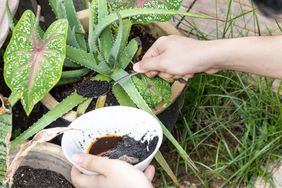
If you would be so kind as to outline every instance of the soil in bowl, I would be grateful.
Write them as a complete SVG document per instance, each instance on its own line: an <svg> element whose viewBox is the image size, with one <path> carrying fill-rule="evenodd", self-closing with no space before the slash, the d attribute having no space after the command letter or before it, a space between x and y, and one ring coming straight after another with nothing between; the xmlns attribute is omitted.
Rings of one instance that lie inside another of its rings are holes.
<svg viewBox="0 0 282 188"><path fill-rule="evenodd" d="M119 159L134 165L144 160L150 155L152 154L156 147L159 139L157 136L153 137L150 141L146 140L144 140L144 136L141 140L136 140L128 135L121 136L119 135L106 135L108 136L101 137L92 142L88 149L88 153L90 154L108 157L112 159Z"/></svg>
<svg viewBox="0 0 282 188"><path fill-rule="evenodd" d="M74 188L74 186L62 176L62 175L55 172L44 169L35 169L28 166L21 166L17 171L14 176L14 183L11 188L34 188L38 187L43 188Z"/></svg>

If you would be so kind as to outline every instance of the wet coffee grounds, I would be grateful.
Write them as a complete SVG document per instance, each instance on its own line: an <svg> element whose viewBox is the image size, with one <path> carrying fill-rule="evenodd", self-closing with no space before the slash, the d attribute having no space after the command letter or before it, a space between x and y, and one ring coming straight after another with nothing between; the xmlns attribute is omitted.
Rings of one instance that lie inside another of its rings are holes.
<svg viewBox="0 0 282 188"><path fill-rule="evenodd" d="M28 166L21 166L17 171L14 176L14 183L11 188L62 188L74 188L74 186L62 176L62 175L55 172L43 169L35 169Z"/></svg>
<svg viewBox="0 0 282 188"><path fill-rule="evenodd" d="M152 154L157 145L159 139L157 136L153 137L150 141L135 140L135 139L127 135L121 137L119 136L113 135L115 136L108 136L102 137L98 139L92 143L88 150L90 154L98 155L108 157L112 159L118 159L123 160L129 163L134 164L138 163L142 161Z"/></svg>

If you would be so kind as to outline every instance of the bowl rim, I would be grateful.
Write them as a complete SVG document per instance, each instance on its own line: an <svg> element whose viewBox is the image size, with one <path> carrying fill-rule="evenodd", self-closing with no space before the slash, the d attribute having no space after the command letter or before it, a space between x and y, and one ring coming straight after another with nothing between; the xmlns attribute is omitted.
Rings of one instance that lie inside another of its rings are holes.
<svg viewBox="0 0 282 188"><path fill-rule="evenodd" d="M95 111L102 111L100 110L107 111L107 109L114 110L118 108L119 109L121 108L129 110L139 111L149 116L152 116L149 118L153 118L157 121L155 122L160 121L151 114L143 110L137 108L124 106L107 106L109 107L105 107L93 110L86 113L76 119L72 122L70 123L68 127L70 127L77 122L80 121L86 117L84 116L91 116L89 115L90 113L93 114L97 112ZM160 132L158 131L160 134L157 133L158 138L159 138L156 146L153 152L143 160L140 162L134 165L133 166L138 169L142 167L144 165L152 160L158 151L162 143L163 139L163 131L160 123L159 122L154 125L155 126L157 126L159 128ZM67 153L66 145L66 141L63 141L67 138L66 137L64 133L62 139L61 144L62 150L65 157L70 163L79 169L84 169L82 170L90 174L97 174L97 173L87 170L81 167L75 163ZM117 112L118 114L118 109Z"/></svg>

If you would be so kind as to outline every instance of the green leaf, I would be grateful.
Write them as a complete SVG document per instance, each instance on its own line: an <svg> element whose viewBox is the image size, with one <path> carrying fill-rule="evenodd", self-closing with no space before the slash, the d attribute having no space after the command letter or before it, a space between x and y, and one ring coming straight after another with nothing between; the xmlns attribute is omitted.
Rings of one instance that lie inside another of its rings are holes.
<svg viewBox="0 0 282 188"><path fill-rule="evenodd" d="M9 163L8 158L8 154L10 149L9 147L11 134L12 132L12 110L11 106L6 98L4 98L0 93L0 99L1 103L0 110L0 162L0 187L3 188L7 187L8 188L8 183L6 183L3 181L5 177L7 169L7 167Z"/></svg>
<svg viewBox="0 0 282 188"><path fill-rule="evenodd" d="M92 80L101 81L105 81L110 82L112 80L111 77L110 77L106 75L98 74L92 78L90 79Z"/></svg>
<svg viewBox="0 0 282 188"><path fill-rule="evenodd" d="M77 117L78 117L84 114L91 103L93 99L94 98L90 98L88 99L82 103L77 107Z"/></svg>
<svg viewBox="0 0 282 188"><path fill-rule="evenodd" d="M171 87L169 83L159 77L151 78L148 77L144 75L141 75L141 79L136 76L132 77L132 81L134 82L135 86L140 94L141 94L146 102L149 106L150 108L154 108L155 107L162 102L163 102L165 107L169 105L171 103L170 99L171 95Z"/></svg>
<svg viewBox="0 0 282 188"><path fill-rule="evenodd" d="M132 22L128 19L124 20L123 19L123 24L124 26L123 31L121 47L120 46L121 50L125 50L124 49L126 46L128 42L128 40L130 33L132 25Z"/></svg>
<svg viewBox="0 0 282 188"><path fill-rule="evenodd" d="M97 14L98 10L98 4L97 0L92 0L92 1L89 7L89 25L88 38L88 42L90 53L92 53L96 51L97 49L96 44L98 37L98 35L96 39L94 33L94 24L95 26L98 22L98 18ZM106 28L105 26L104 30Z"/></svg>
<svg viewBox="0 0 282 188"><path fill-rule="evenodd" d="M121 10L122 9L141 8L163 9L166 10L179 10L183 0L136 0L130 1L130 4L128 1L118 0L114 0L112 3L112 7L113 11ZM162 22L171 20L171 16L167 15L146 15L144 16L136 16L131 20L136 23L143 24L150 23L153 21L160 21Z"/></svg>
<svg viewBox="0 0 282 188"><path fill-rule="evenodd" d="M128 95L120 85L117 84L112 88L112 92L120 105L123 106L135 107L135 104L134 103Z"/></svg>
<svg viewBox="0 0 282 188"><path fill-rule="evenodd" d="M111 71L110 69L105 63L101 62L98 65L96 60L92 54L88 53L87 52L77 48L69 46L67 46L67 51L66 49L67 57L67 58L76 63L101 74L106 74L110 72Z"/></svg>
<svg viewBox="0 0 282 188"><path fill-rule="evenodd" d="M119 11L119 15L123 18L128 18L136 16L145 15L178 15L176 14L181 15L196 18L201 18L205 19L210 18L210 17L196 13L186 12L180 12L172 10L159 9L145 8L135 8L133 9L129 9L121 10ZM108 27L111 24L119 19L116 13L112 13L107 16L100 21L96 26L95 24L95 30L93 34L91 34L92 39L91 40L91 45L97 46L96 45L98 38L104 29ZM151 20L147 22L150 23L155 21Z"/></svg>
<svg viewBox="0 0 282 188"><path fill-rule="evenodd" d="M24 13L16 26L15 26L11 40L6 50L4 57L5 64L4 67L4 75L6 83L12 91L18 94L21 99L21 102L27 114L30 114L35 104L41 100L56 84L59 80L61 76L62 68L65 57L67 31L68 25L67 20L61 19L54 22L47 30L42 39L40 36L36 34L37 28L35 15L29 10L24 12Z"/></svg>
<svg viewBox="0 0 282 188"><path fill-rule="evenodd" d="M101 33L100 40L101 46L100 51L101 51L106 62L110 61L109 60L109 55L113 45L113 41L114 41L111 29L111 26L109 26ZM107 1L103 0L99 0L98 3L98 22L102 20L104 17L108 15Z"/></svg>
<svg viewBox="0 0 282 188"><path fill-rule="evenodd" d="M41 130L43 129L51 123L65 114L81 103L87 99L81 96L76 93L73 93L65 99L60 103L53 109L49 111L30 127L20 135L14 140L12 141L11 146L13 148L17 145L22 143L26 140L30 138Z"/></svg>
<svg viewBox="0 0 282 188"><path fill-rule="evenodd" d="M101 108L105 106L107 95L103 95L99 96L96 102L96 104L95 109Z"/></svg>
<svg viewBox="0 0 282 188"><path fill-rule="evenodd" d="M72 78L80 78L84 76L88 73L90 72L90 70L86 68L82 68L84 69L73 70L67 71L63 71L62 74L61 79Z"/></svg>
<svg viewBox="0 0 282 188"><path fill-rule="evenodd" d="M135 87L133 83L130 78L126 78L121 80L119 79L123 78L129 74L124 70L120 69L115 72L111 75L112 79L116 81L120 80L119 83L129 96L132 100L137 106L139 108L149 113L155 117L159 122L162 128L164 134L169 141L173 144L184 161L188 163L191 168L191 169L194 173L198 175L198 170L197 168L186 152L177 141L170 132L165 126L157 117L152 111L146 103Z"/></svg>
<svg viewBox="0 0 282 188"><path fill-rule="evenodd" d="M120 64L122 69L125 69L132 60L134 57L138 49L138 42L134 39L132 39L124 49L121 54L119 58L119 64Z"/></svg>
<svg viewBox="0 0 282 188"><path fill-rule="evenodd" d="M81 24L77 16L75 8L73 2L73 0L66 0L64 1L66 12L67 17L69 24L69 30L74 28L74 32L73 34L80 48L84 50L87 50L86 42L85 42L83 34L82 36L83 30Z"/></svg>
<svg viewBox="0 0 282 188"><path fill-rule="evenodd" d="M117 12L117 14L119 18L119 27L117 36L113 46L109 55L109 62L108 62L111 68L115 68L118 62L118 59L121 48L123 36L124 28L124 23L120 15Z"/></svg>
<svg viewBox="0 0 282 188"><path fill-rule="evenodd" d="M159 163L163 170L165 170L165 171L177 186L179 183L175 175L171 169L169 165L165 159L160 151L158 151L155 156L156 161Z"/></svg>

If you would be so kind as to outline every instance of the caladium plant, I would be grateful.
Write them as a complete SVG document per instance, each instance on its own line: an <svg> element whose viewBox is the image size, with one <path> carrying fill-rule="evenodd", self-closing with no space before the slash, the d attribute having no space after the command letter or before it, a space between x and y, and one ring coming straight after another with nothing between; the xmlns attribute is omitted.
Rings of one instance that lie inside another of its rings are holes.
<svg viewBox="0 0 282 188"><path fill-rule="evenodd" d="M32 11L28 10L23 13L23 14L14 29L11 40L4 54L4 75L5 81L14 94L16 94L20 99L26 113L30 114L35 104L43 98L60 79L62 72L62 68L66 52L66 45L68 26L68 21L65 19L60 19L56 21L49 27L45 33L41 29L39 26L39 13L36 18Z"/></svg>

